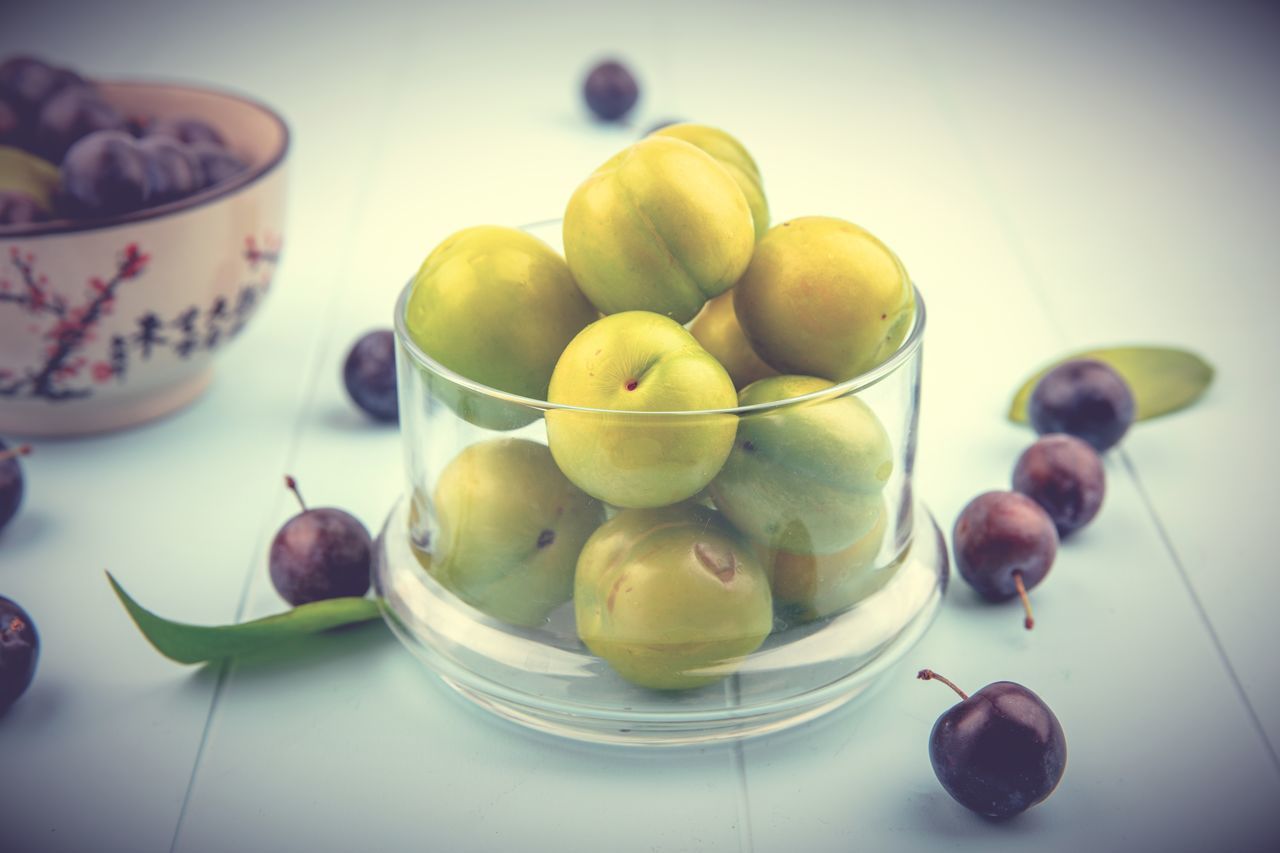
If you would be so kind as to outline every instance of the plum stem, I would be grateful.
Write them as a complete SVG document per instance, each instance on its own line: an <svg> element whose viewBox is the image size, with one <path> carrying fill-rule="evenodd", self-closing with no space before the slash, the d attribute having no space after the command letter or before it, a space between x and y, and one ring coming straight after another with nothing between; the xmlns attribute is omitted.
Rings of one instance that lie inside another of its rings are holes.
<svg viewBox="0 0 1280 853"><path fill-rule="evenodd" d="M1013 576L1016 588L1023 605L1025 612L1024 626L1027 631L1033 629L1035 623L1029 598L1023 580L1023 576L1021 571L1014 571Z"/></svg>
<svg viewBox="0 0 1280 853"><path fill-rule="evenodd" d="M918 672L917 677L922 680L936 680L941 682L948 686L960 696L962 700L966 700L970 697L955 684L947 678L936 673L928 669L923 669Z"/></svg>
<svg viewBox="0 0 1280 853"><path fill-rule="evenodd" d="M3 462L20 457L30 455L33 451L31 444L23 444L7 450L0 450L0 462Z"/></svg>
<svg viewBox="0 0 1280 853"><path fill-rule="evenodd" d="M293 493L302 509L303 513L307 511L307 507L299 490L296 480L290 475L285 475L285 486Z"/></svg>

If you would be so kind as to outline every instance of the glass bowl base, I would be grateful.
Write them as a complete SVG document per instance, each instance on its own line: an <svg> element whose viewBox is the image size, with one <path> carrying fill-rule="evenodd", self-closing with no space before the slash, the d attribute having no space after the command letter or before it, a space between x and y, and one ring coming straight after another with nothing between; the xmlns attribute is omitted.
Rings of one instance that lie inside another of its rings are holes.
<svg viewBox="0 0 1280 853"><path fill-rule="evenodd" d="M632 745L684 745L739 740L791 728L871 695L881 679L922 636L935 619L947 584L948 562L942 534L923 503L914 505L914 537L894 565L892 578L878 591L850 609L824 619L780 629L724 679L706 687L682 691L655 691L628 684L588 651L575 634L571 604L556 610L544 626L530 629L507 625L470 607L440 585L425 570L409 539L409 499L401 498L391 512L376 544L373 577L383 615L395 635L447 685L476 705L500 717L532 729L587 742Z"/></svg>

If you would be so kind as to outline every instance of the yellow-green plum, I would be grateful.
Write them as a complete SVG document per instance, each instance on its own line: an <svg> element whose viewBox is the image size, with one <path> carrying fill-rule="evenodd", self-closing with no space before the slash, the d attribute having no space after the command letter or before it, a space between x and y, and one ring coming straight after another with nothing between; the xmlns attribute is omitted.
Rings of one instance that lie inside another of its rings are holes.
<svg viewBox="0 0 1280 853"><path fill-rule="evenodd" d="M869 407L855 396L827 396L742 415L733 449L709 490L716 506L738 528L764 546L800 554L830 554L846 549L870 532L882 513L882 491L893 470L890 442L884 427ZM834 384L816 377L778 376L754 382L739 394L739 405L748 406L794 398L831 389Z"/></svg>
<svg viewBox="0 0 1280 853"><path fill-rule="evenodd" d="M804 621L822 618L849 607L882 588L894 574L899 563L894 562L884 567L876 567L876 559L886 531L888 514L883 505L872 528L849 547L833 554L798 554L782 550L764 550L763 559L771 584L775 607L789 617Z"/></svg>
<svg viewBox="0 0 1280 853"><path fill-rule="evenodd" d="M659 689L681 689L701 686L723 678L736 669L742 658L759 647L772 628L772 604L768 579L749 543L714 511L690 503L665 508L622 511L595 531L580 554L575 578L574 604L578 633L591 652L607 661L622 677L638 685Z"/></svg>
<svg viewBox="0 0 1280 853"><path fill-rule="evenodd" d="M726 167L742 191L752 213L755 235L758 240L769 229L770 215L759 169L755 161L742 143L730 134L718 128L694 123L677 123L654 130L653 135L668 136L686 141L705 151Z"/></svg>
<svg viewBox="0 0 1280 853"><path fill-rule="evenodd" d="M603 314L642 309L664 314L683 324L692 319L706 301L730 288L747 267L755 242L751 209L729 170L700 148L673 137L651 136L633 144L603 164L571 195L562 224L566 260L580 288Z"/></svg>
<svg viewBox="0 0 1280 853"><path fill-rule="evenodd" d="M422 351L460 376L498 390L538 400L545 399L554 365L568 342L599 315L577 287L565 261L545 243L522 231L498 226L477 226L460 231L443 240L428 256L414 279L405 318L409 335ZM463 385L433 375L429 390L470 422L492 429L511 429L531 421L537 414L468 389Z"/></svg>
<svg viewBox="0 0 1280 853"><path fill-rule="evenodd" d="M741 329L733 309L732 292L727 292L707 302L690 326L690 331L703 347L725 367L736 387L740 389L762 378L777 375L777 371L765 363L754 351Z"/></svg>
<svg viewBox="0 0 1280 853"><path fill-rule="evenodd" d="M878 239L857 225L830 217L804 217L774 226L759 242L748 269L733 290L736 316L756 352L769 364L781 372L816 376L839 382L860 375L886 360L903 341L914 320L915 302L912 282L898 257Z"/></svg>
<svg viewBox="0 0 1280 853"><path fill-rule="evenodd" d="M570 599L572 593L574 570L583 544L604 519L604 506L571 484L556 466L546 445L522 439L492 439L468 446L447 465L437 481L433 502L437 528L430 544L429 572L443 585L472 606L499 619L522 626L539 626L554 608Z"/></svg>
<svg viewBox="0 0 1280 853"><path fill-rule="evenodd" d="M666 316L636 310L603 317L582 331L566 348L552 374L549 396L551 403L606 411L549 410L546 418L549 443L556 462L570 480L592 496L619 507L652 507L670 505L696 495L714 478L732 448L738 418L731 413L683 414L674 413L732 409L738 401L732 381L723 367L680 325Z"/></svg>

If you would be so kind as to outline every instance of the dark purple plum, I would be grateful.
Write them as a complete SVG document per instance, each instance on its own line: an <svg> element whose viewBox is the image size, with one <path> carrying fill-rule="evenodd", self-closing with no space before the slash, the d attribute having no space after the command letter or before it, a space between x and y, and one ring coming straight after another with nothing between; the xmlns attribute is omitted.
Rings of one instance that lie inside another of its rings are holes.
<svg viewBox="0 0 1280 853"><path fill-rule="evenodd" d="M1099 512L1105 493L1105 472L1100 456L1087 442L1066 434L1050 434L1042 437L1025 450L1016 463L1012 478L1013 489L1031 498L1043 508L1052 520L1061 539L1088 524Z"/></svg>
<svg viewBox="0 0 1280 853"><path fill-rule="evenodd" d="M192 194L204 185L204 174L197 159L188 147L170 138L162 136L150 136L137 141L137 146L144 156L153 203L157 204L182 198Z"/></svg>
<svg viewBox="0 0 1280 853"><path fill-rule="evenodd" d="M207 144L222 148L226 147L225 140L215 127L201 120L192 118L159 117L145 126L144 136L161 136L171 138L185 144Z"/></svg>
<svg viewBox="0 0 1280 853"><path fill-rule="evenodd" d="M631 110L638 98L639 92L637 83L631 72L622 64L613 60L598 63L588 74L583 85L583 95L590 110L601 119L608 121L618 120Z"/></svg>
<svg viewBox="0 0 1280 853"><path fill-rule="evenodd" d="M1056 788L1064 774L1067 758L1066 738L1060 723L1046 703L1030 690L1018 683L1003 681L986 685L970 697L948 680L926 669L918 672L919 679L941 681L953 689L963 700L940 716L932 729L929 745L931 764L942 786L961 805L981 815L996 819L1010 818L1045 800Z"/></svg>
<svg viewBox="0 0 1280 853"><path fill-rule="evenodd" d="M29 56L14 56L0 63L0 92L14 105L25 120L34 121L44 103L66 87L88 85L85 80L73 71L51 65L37 58Z"/></svg>
<svg viewBox="0 0 1280 853"><path fill-rule="evenodd" d="M10 225L23 225L45 221L50 218L49 213L37 199L24 192L13 190L0 190L0 228Z"/></svg>
<svg viewBox="0 0 1280 853"><path fill-rule="evenodd" d="M293 606L331 598L364 595L369 588L373 541L363 524L344 510L333 508L307 509L293 478L286 476L286 484L298 499L303 510L283 525L271 544L269 558L270 577L279 594Z"/></svg>
<svg viewBox="0 0 1280 853"><path fill-rule="evenodd" d="M135 140L123 131L99 131L77 141L67 153L61 168L60 202L67 208L66 213L76 218L98 218L126 213L146 206L152 200L146 161Z"/></svg>
<svg viewBox="0 0 1280 853"><path fill-rule="evenodd" d="M1028 406L1028 416L1032 425L1039 434L1068 433L1087 442L1100 453L1118 443L1133 422L1135 415L1134 399L1127 383L1113 368L1103 362L1090 359L1076 359L1059 365L1044 375L1033 389Z"/></svg>
<svg viewBox="0 0 1280 853"><path fill-rule="evenodd" d="M145 116L134 113L125 115L125 129L130 135L136 139L140 139L146 136L146 130L151 120Z"/></svg>
<svg viewBox="0 0 1280 853"><path fill-rule="evenodd" d="M204 176L204 187L211 187L222 183L241 173L246 167L243 161L225 149L208 143L194 143L188 149L195 157Z"/></svg>
<svg viewBox="0 0 1280 853"><path fill-rule="evenodd" d="M29 687L34 677L39 655L39 637L33 621L23 608L8 598L0 595L0 715L4 714L9 708Z"/></svg>
<svg viewBox="0 0 1280 853"><path fill-rule="evenodd" d="M25 490L25 486L23 472L18 460L22 456L29 455L32 449L30 445L21 445L11 449L6 446L4 442L0 440L0 532L9 523L16 514L22 502Z"/></svg>
<svg viewBox="0 0 1280 853"><path fill-rule="evenodd" d="M67 87L45 102L40 110L35 126L33 148L38 155L55 164L61 163L68 150L75 142L93 132L107 130L122 130L125 126L125 118L117 109L103 100L96 90L86 87Z"/></svg>
<svg viewBox="0 0 1280 853"><path fill-rule="evenodd" d="M962 577L984 598L998 602L1020 597L1026 611L1025 628L1032 629L1034 622L1026 592L1041 582L1050 570L1056 554L1058 538L1053 522L1039 504L1021 493L992 491L979 495L967 504L956 520L953 531L953 545L957 567Z"/></svg>
<svg viewBox="0 0 1280 853"><path fill-rule="evenodd" d="M0 94L0 146L25 147L27 131L26 125L22 120L16 107L4 96Z"/></svg>
<svg viewBox="0 0 1280 853"><path fill-rule="evenodd" d="M394 334L389 330L374 330L360 337L351 348L344 362L343 379L347 393L357 406L375 420L395 423L398 419L398 407L396 377Z"/></svg>

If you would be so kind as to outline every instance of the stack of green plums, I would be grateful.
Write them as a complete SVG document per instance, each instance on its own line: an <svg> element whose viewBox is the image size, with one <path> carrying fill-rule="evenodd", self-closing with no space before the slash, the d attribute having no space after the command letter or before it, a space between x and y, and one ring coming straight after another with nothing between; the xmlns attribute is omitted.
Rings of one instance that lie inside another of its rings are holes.
<svg viewBox="0 0 1280 853"><path fill-rule="evenodd" d="M572 599L578 634L589 650L634 684L657 689L690 689L725 677L766 640L781 609L792 620L824 618L852 606L885 582L876 562L890 520L884 490L895 465L889 434L870 406L837 386L881 364L898 349L915 319L914 289L899 258L868 231L840 219L808 216L771 227L759 169L744 147L725 131L692 123L666 126L607 160L572 193L563 220L564 256L524 231L487 225L452 234L430 253L413 282L404 320L415 347L448 371L423 371L428 394L470 425L464 447L425 494L433 533L422 563L435 578L471 606L514 625L537 626ZM528 426L544 415L546 444L540 427L512 438L499 433Z"/></svg>

